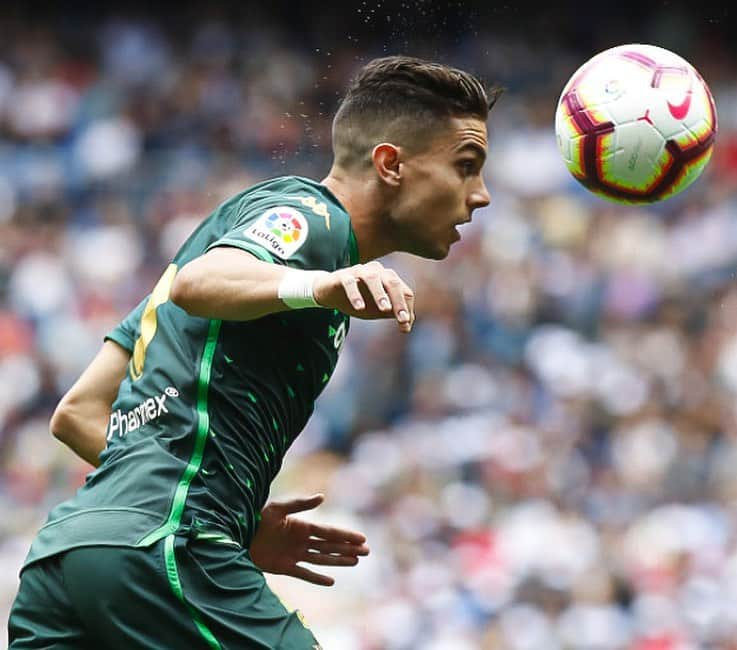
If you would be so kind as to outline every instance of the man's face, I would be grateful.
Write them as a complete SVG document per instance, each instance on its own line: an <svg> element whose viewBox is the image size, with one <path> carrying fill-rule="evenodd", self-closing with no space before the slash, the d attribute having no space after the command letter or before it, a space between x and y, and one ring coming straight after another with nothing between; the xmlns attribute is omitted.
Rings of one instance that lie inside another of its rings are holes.
<svg viewBox="0 0 737 650"><path fill-rule="evenodd" d="M392 214L400 239L401 250L427 258L442 259L446 257L452 244L461 238L457 228L460 224L470 221L473 209L489 205L490 197L481 174L488 147L486 123L473 117L458 118L450 118L447 128L437 134L421 153L407 154L400 162L401 185Z"/></svg>

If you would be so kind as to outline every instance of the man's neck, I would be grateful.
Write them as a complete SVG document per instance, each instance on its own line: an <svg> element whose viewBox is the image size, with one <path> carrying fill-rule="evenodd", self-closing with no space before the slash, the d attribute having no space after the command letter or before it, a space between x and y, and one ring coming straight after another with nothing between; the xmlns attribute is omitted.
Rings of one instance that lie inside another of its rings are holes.
<svg viewBox="0 0 737 650"><path fill-rule="evenodd" d="M334 166L321 182L334 194L349 213L352 228L356 237L361 264L397 250L392 234L391 222L388 216L388 207L382 197L381 188L376 185L376 180L368 176L352 175Z"/></svg>

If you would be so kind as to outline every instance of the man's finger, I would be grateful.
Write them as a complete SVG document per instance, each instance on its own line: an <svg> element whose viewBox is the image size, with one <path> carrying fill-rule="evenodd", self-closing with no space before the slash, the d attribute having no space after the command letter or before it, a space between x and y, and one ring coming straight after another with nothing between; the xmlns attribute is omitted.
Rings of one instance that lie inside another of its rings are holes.
<svg viewBox="0 0 737 650"><path fill-rule="evenodd" d="M340 280L347 298L354 309L361 310L365 308L365 302L359 288L357 278L349 274L345 274Z"/></svg>
<svg viewBox="0 0 737 650"><path fill-rule="evenodd" d="M358 544L334 542L315 539L309 539L309 548L327 554L338 554L348 556L365 556L369 554L369 548L364 544Z"/></svg>
<svg viewBox="0 0 737 650"><path fill-rule="evenodd" d="M323 494L318 493L314 495L287 500L272 501L267 505L272 508L279 511L281 515L286 515L313 509L321 504L325 498Z"/></svg>
<svg viewBox="0 0 737 650"><path fill-rule="evenodd" d="M335 527L317 524L312 524L310 530L310 536L316 538L323 540L335 542L345 542L353 544L363 544L366 540L366 536L359 532Z"/></svg>
<svg viewBox="0 0 737 650"><path fill-rule="evenodd" d="M314 572L307 568L296 564L286 575L287 575L321 586L332 586L335 582L332 577Z"/></svg>
<svg viewBox="0 0 737 650"><path fill-rule="evenodd" d="M382 280L381 269L376 269L372 267L368 267L362 275L361 279L368 290L373 300L381 312L388 312L392 310L392 302L389 295L385 290Z"/></svg>
<svg viewBox="0 0 737 650"><path fill-rule="evenodd" d="M310 564L326 566L353 566L357 564L359 560L357 556L347 556L326 554L315 552L307 552L302 560L310 563Z"/></svg>
<svg viewBox="0 0 737 650"><path fill-rule="evenodd" d="M282 503L285 513L291 514L313 509L323 503L325 496L321 492L307 497L296 498Z"/></svg>
<svg viewBox="0 0 737 650"><path fill-rule="evenodd" d="M382 275L382 282L384 287L390 298L396 320L401 325L409 324L410 318L410 313L405 298L405 291L407 288L404 283L394 271L390 269L385 269Z"/></svg>
<svg viewBox="0 0 737 650"><path fill-rule="evenodd" d="M404 295L404 299L406 300L409 311L409 324L411 330L415 322L415 296L414 291L407 286L407 290Z"/></svg>

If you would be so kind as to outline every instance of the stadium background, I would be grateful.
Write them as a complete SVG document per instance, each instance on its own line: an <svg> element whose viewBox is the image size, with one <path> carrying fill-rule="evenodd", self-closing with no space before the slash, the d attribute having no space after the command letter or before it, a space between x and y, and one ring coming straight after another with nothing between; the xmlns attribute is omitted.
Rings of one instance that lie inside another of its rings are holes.
<svg viewBox="0 0 737 650"><path fill-rule="evenodd" d="M221 200L254 181L288 172L322 178L329 168L329 119L350 73L373 56L404 52L463 66L509 89L491 116L491 155L486 169L494 203L477 214L448 261L439 264L396 255L385 260L412 281L418 295L418 321L411 337L398 336L390 324L354 322L338 370L273 489L274 496L326 491L327 503L313 516L366 531L373 553L355 569L334 570L337 586L328 590L277 577L269 580L288 603L299 606L326 649L684 650L737 648L737 409L737 219L737 60L734 9L684 9L672 2L609 5L604 18L571 1L546 10L487 2L377 2L240 4L223 9L179 2L176 15L145 8L84 10L82 4L4 6L0 23L0 517L0 616L5 621L27 546L50 508L75 490L89 468L48 435L48 419L57 400L95 353L103 335L147 292L181 241ZM675 50L698 68L715 93L720 123L714 158L702 179L682 196L649 208L622 208L591 197L568 176L555 148L552 121L559 90L575 68L596 51L625 42L649 42Z"/></svg>

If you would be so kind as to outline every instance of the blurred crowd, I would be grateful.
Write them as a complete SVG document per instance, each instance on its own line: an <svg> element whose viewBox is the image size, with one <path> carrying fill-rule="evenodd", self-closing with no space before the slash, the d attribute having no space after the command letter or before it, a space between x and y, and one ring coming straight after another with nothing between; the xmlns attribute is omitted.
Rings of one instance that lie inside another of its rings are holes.
<svg viewBox="0 0 737 650"><path fill-rule="evenodd" d="M398 255L384 259L416 288L418 320L410 337L388 324L354 320L338 368L274 485L273 495L326 492L326 505L314 517L365 531L373 553L356 568L334 571L338 584L329 591L279 577L269 580L288 603L301 609L326 650L697 650L737 650L737 260L737 59L717 16L713 21L673 12L644 23L639 38L673 49L697 66L715 94L720 123L715 154L703 177L681 196L644 209L616 206L591 196L570 177L557 152L551 124L559 91L573 70L597 50L634 39L601 30L575 42L576 24L534 40L493 26L495 18L473 13L467 25L420 2L416 13L361 3L343 28L318 15L313 22L260 13L238 23L223 16L192 16L171 28L165 20L112 14L81 25L10 21L0 48L0 511L0 612L6 617L29 542L50 508L75 490L90 467L49 436L48 419L56 403L96 352L105 333L146 294L189 231L224 199L259 179L287 173L322 178L330 166L330 118L349 75L373 56L402 51L461 65L509 88L490 119L491 151L486 171L493 205L476 213L446 262L435 263ZM435 38L420 42L415 31L428 28Z"/></svg>

